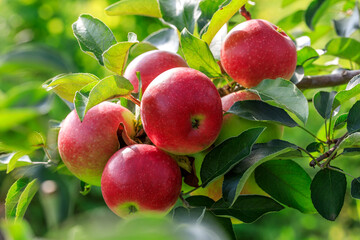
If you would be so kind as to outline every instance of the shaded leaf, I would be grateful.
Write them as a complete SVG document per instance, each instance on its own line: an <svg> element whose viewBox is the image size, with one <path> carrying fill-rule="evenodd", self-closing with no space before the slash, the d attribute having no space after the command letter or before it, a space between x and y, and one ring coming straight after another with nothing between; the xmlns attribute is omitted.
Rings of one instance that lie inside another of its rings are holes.
<svg viewBox="0 0 360 240"><path fill-rule="evenodd" d="M360 64L360 42L354 39L350 38L346 38L342 37L343 38L335 38L329 41L326 45L326 54L335 56L341 58L345 59L350 60L357 63L358 64Z"/></svg>
<svg viewBox="0 0 360 240"><path fill-rule="evenodd" d="M151 44L160 50L164 50L169 51L176 53L178 51L179 47L179 37L176 29L170 28L165 28L167 29L162 29L158 31L151 34L143 40L143 42L147 42Z"/></svg>
<svg viewBox="0 0 360 240"><path fill-rule="evenodd" d="M101 65L105 65L104 64L102 56L103 52L116 43L116 39L111 31L102 21L87 14L82 14L76 22L72 26L74 34L78 41L80 46L83 51L91 56L95 57Z"/></svg>
<svg viewBox="0 0 360 240"><path fill-rule="evenodd" d="M211 211L215 214L221 216L225 216L237 218L241 221L248 223L254 222L256 220L266 213L279 211L285 208L284 207L272 199L268 197L259 195L240 195L232 205L228 204L222 198L211 207Z"/></svg>
<svg viewBox="0 0 360 240"><path fill-rule="evenodd" d="M270 160L283 154L288 153L297 149L297 146L288 142L280 140L273 140L267 143L255 144L252 149L251 154L238 163L232 170L225 174L222 188L223 196L224 200L228 202L233 203L238 195L239 195L248 178L255 169L259 165L264 162Z"/></svg>
<svg viewBox="0 0 360 240"><path fill-rule="evenodd" d="M49 91L53 91L59 96L64 99L65 99L70 102L73 102L75 94L78 91L89 83L99 81L99 78L92 74L86 73L73 73L69 74L61 74L54 77L46 81L42 86L48 90Z"/></svg>
<svg viewBox="0 0 360 240"><path fill-rule="evenodd" d="M357 101L351 108L348 114L347 119L347 129L349 133L349 134L360 131L360 101Z"/></svg>
<svg viewBox="0 0 360 240"><path fill-rule="evenodd" d="M132 84L126 79L120 76L109 76L96 83L91 83L76 93L74 101L76 111L81 121L82 121L87 111L96 105L106 100L120 97L125 96L131 93L133 89Z"/></svg>
<svg viewBox="0 0 360 240"><path fill-rule="evenodd" d="M308 7L305 12L305 21L308 27L313 31L315 26L319 20L324 14L330 5L336 2L337 1L323 0L313 0Z"/></svg>
<svg viewBox="0 0 360 240"><path fill-rule="evenodd" d="M299 10L285 17L278 21L276 25L278 26L282 29L286 31L290 30L294 28L300 24L302 22L305 10ZM289 0L292 2L293 2L293 0Z"/></svg>
<svg viewBox="0 0 360 240"><path fill-rule="evenodd" d="M323 143L317 142L313 142L309 144L306 148L307 151L311 153L311 152L315 152L324 153L325 151L325 147Z"/></svg>
<svg viewBox="0 0 360 240"><path fill-rule="evenodd" d="M262 164L255 169L255 178L258 185L271 196L280 202L288 206L296 209L304 213L310 213L315 212L311 199L310 187L311 179L302 167L292 160L271 160Z"/></svg>
<svg viewBox="0 0 360 240"><path fill-rule="evenodd" d="M227 139L219 145L210 151L205 157L202 164L200 174L201 180L204 187L212 181L229 171L236 164L250 154L252 146L256 141L259 136L264 130L266 128L253 128L246 131L242 132L239 136ZM238 151L234 151L235 148Z"/></svg>
<svg viewBox="0 0 360 240"><path fill-rule="evenodd" d="M334 100L333 109L334 109L339 106L339 105L344 103L354 97L359 95L360 93L360 75L357 75L350 80L345 90L339 91L335 98L336 100L335 102Z"/></svg>
<svg viewBox="0 0 360 240"><path fill-rule="evenodd" d="M279 105L285 108L293 113L305 124L307 121L309 113L308 104L307 100L303 94L296 86L296 85L289 81L280 78L274 79L276 80L270 79L266 79L256 86L252 88L258 92L261 96L265 96L275 101Z"/></svg>
<svg viewBox="0 0 360 240"><path fill-rule="evenodd" d="M226 1L213 15L209 23L206 27L206 29L203 28L202 32L203 32L201 39L205 41L209 45L216 34L221 28L224 24L228 22L233 15L237 12L238 12L241 7L246 4L247 0L234 0L230 1Z"/></svg>
<svg viewBox="0 0 360 240"><path fill-rule="evenodd" d="M217 63L208 46L204 41L199 39L195 37L185 28L181 33L181 45L185 58L187 62L190 67L200 71L207 75L209 77L218 77L222 76L220 67Z"/></svg>
<svg viewBox="0 0 360 240"><path fill-rule="evenodd" d="M290 80L292 83L297 84L304 78L305 74L304 75L304 70L303 66L297 66L293 75Z"/></svg>
<svg viewBox="0 0 360 240"><path fill-rule="evenodd" d="M332 170L326 168L319 171L315 176L311 184L311 196L314 206L321 216L328 220L334 221L340 212L343 206L346 189L346 179L345 175L339 172Z"/></svg>
<svg viewBox="0 0 360 240"><path fill-rule="evenodd" d="M289 127L294 127L298 125L283 109L276 107L262 101L252 100L245 100L243 101L239 101L235 103L231 107L228 112L236 115L242 118L255 121L271 121L276 122Z"/></svg>
<svg viewBox="0 0 360 240"><path fill-rule="evenodd" d="M360 177L356 179L353 179L352 183L351 184L351 195L353 198L360 199Z"/></svg>
<svg viewBox="0 0 360 240"><path fill-rule="evenodd" d="M333 108L333 103L337 92L335 91L330 92L320 91L314 95L313 102L315 108L321 116L325 119L329 119L331 116Z"/></svg>
<svg viewBox="0 0 360 240"><path fill-rule="evenodd" d="M341 114L340 117L339 115L334 124L334 130L340 129L345 126L347 120L348 114L349 113L343 113L345 114Z"/></svg>
<svg viewBox="0 0 360 240"><path fill-rule="evenodd" d="M111 16L122 15L140 15L152 17L161 18L161 14L159 4L157 0L121 0L109 6L105 9L106 14Z"/></svg>
<svg viewBox="0 0 360 240"><path fill-rule="evenodd" d="M186 197L186 201L192 206L197 207L203 207L210 208L215 202L214 200L206 196L202 196L202 195L197 196L195 195L196 196L191 196L187 198Z"/></svg>
<svg viewBox="0 0 360 240"><path fill-rule="evenodd" d="M198 1L186 0L177 0L173 1L163 0L158 0L160 7L162 17L166 22L170 23L176 27L181 32L185 27L192 33L194 32L195 24L200 15L200 11L198 9Z"/></svg>
<svg viewBox="0 0 360 240"><path fill-rule="evenodd" d="M334 22L336 32L338 36L344 37L348 37L355 31L360 28L359 24L360 20L358 5L357 3L355 7L356 8L354 8L350 17L345 18L338 20L333 20Z"/></svg>
<svg viewBox="0 0 360 240"><path fill-rule="evenodd" d="M222 5L224 1L225 0L204 0L199 3L199 7L201 11L201 14L197 22L199 30L201 30L199 32L209 23L215 12L219 10L219 9Z"/></svg>

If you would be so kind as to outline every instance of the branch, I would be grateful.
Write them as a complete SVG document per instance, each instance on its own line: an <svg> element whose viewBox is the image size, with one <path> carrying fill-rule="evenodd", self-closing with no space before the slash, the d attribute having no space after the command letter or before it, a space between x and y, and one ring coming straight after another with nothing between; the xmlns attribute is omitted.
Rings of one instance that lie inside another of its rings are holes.
<svg viewBox="0 0 360 240"><path fill-rule="evenodd" d="M297 84L297 87L301 89L309 89L327 87L336 86L348 83L355 76L360 74L360 70L343 70L342 72L333 74L326 75L310 76L305 76L302 80L302 81ZM218 91L221 97L236 91L244 90L245 88L243 87L239 84L235 82L234 86L231 87L227 85L223 87L218 89Z"/></svg>
<svg viewBox="0 0 360 240"><path fill-rule="evenodd" d="M318 88L335 86L344 84L351 80L355 76L360 74L360 70L343 70L342 72L333 74L326 75L312 76L305 76L302 80L302 81L297 84L297 87L301 89Z"/></svg>

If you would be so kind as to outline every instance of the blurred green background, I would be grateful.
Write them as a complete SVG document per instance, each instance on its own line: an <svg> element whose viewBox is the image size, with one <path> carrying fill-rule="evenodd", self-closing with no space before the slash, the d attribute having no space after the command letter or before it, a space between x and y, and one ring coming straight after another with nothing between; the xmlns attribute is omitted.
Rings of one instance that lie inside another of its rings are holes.
<svg viewBox="0 0 360 240"><path fill-rule="evenodd" d="M131 16L111 17L106 15L104 9L116 0L0 0L0 153L29 149L42 136L50 143L56 139L56 133L49 131L49 120L61 121L70 111L69 106L56 96L45 91L41 86L46 80L61 73L80 72L88 72L96 75L100 78L110 74L104 67L99 66L96 60L81 51L70 27L81 13L88 13L100 19L111 28L118 41L126 41L128 32L135 32L140 41L150 34L164 27L163 23L156 19L139 16ZM33 234L37 236L56 236L64 228L81 235L81 228L77 229L77 224L84 222L91 225L103 218L115 223L117 217L107 210L99 188L93 187L89 194L85 196L80 195L81 186L80 181L71 176L57 174L44 167L33 167L24 171L19 169L7 176L4 171L0 171L0 219L4 218L4 200L8 189L18 176L37 176L41 183L41 187L30 206L25 217ZM317 215L305 215L293 209L285 209L279 213L266 215L254 223L234 225L237 236L241 239L359 239L360 233L360 204L347 194L343 210L335 222L330 222ZM302 13L312 1L308 0L289 1L277 0L257 0L254 6L248 8L254 18L262 18L277 24L294 38L307 35L311 40L312 48L323 49L328 41L336 36L332 20L344 17L355 6L355 1L339 1L324 14L314 31L309 30L301 19L295 18L285 21L284 18L296 12ZM286 129L284 139L304 147L312 141L312 137L298 129ZM310 119L306 127L316 134L323 125L323 120L310 104ZM339 160L338 166L349 170L354 175L359 176L360 162L356 159L343 159ZM41 161L45 158L41 148L30 155L32 161ZM298 162L313 176L316 171L307 167L308 159L299 159ZM244 19L239 14L230 20L230 28ZM26 226L13 226L7 225L7 229L26 232ZM316 62L321 63L333 60L332 56L322 56ZM304 93L310 99L317 90L308 90ZM329 73L337 66L327 68L317 73ZM359 40L359 30L351 36ZM349 62L340 62L342 67L348 67ZM51 153L54 158L58 158L55 150ZM107 225L100 224L99 232ZM346 105L340 111L348 110ZM166 229L167 224L159 228ZM283 7L284 1L289 4ZM169 239L165 237L153 239Z"/></svg>

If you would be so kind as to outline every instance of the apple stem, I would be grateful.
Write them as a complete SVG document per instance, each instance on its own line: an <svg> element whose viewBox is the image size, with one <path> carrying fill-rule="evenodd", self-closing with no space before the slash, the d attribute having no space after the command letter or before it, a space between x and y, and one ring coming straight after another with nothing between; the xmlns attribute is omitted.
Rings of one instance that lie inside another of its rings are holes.
<svg viewBox="0 0 360 240"><path fill-rule="evenodd" d="M244 17L245 17L246 20L250 20L252 19L251 16L250 12L246 10L245 6L246 5L242 6L240 10L240 14Z"/></svg>
<svg viewBox="0 0 360 240"><path fill-rule="evenodd" d="M140 101L134 97L130 94L125 97L126 98L131 101L135 104L139 106L140 108Z"/></svg>
<svg viewBox="0 0 360 240"><path fill-rule="evenodd" d="M126 144L126 145L130 146L131 145L137 144L137 142L136 142L130 138L126 130L125 126L121 121L120 126L121 126L123 130L122 131L121 136Z"/></svg>

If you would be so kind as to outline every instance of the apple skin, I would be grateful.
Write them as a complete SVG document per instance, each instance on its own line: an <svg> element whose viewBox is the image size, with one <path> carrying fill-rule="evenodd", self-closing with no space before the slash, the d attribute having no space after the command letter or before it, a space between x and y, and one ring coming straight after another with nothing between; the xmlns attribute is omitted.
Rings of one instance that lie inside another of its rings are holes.
<svg viewBox="0 0 360 240"><path fill-rule="evenodd" d="M290 79L294 72L296 67L297 58L296 47L292 40L287 36L285 32L273 24L265 20L257 19L253 19L241 23L233 28L228 34L225 39L221 49L221 63L227 74L237 82L247 88L253 87L259 84L263 79L274 79L279 78Z"/></svg>
<svg viewBox="0 0 360 240"><path fill-rule="evenodd" d="M202 151L210 146L216 139L221 129L222 121L222 112L221 99L215 86L207 76L196 70L189 68L173 68L159 75L148 87L143 96L141 103L141 117L144 129L147 135L154 144L161 149L168 152L179 155L191 154Z"/></svg>
<svg viewBox="0 0 360 240"><path fill-rule="evenodd" d="M233 114L225 114L223 118L223 122L221 131L216 141L215 140L215 145L218 145L222 142L231 137L237 136L244 131L251 128L258 127L266 127L263 133L258 137L257 143L264 143L270 141L274 139L282 139L284 129L283 126L273 123L254 121L249 120L241 118ZM245 91L238 91L240 92L235 92L222 97L222 103L223 111L228 111L235 102L245 100L261 100L257 94L251 92Z"/></svg>
<svg viewBox="0 0 360 240"><path fill-rule="evenodd" d="M88 111L85 116L82 123L74 110L68 115L62 123L58 138L58 147L60 155L64 163L71 172L77 177L83 181L93 185L100 186L102 172L109 158L120 148L117 132L122 129L119 123L123 123L128 134L132 138L135 134L134 124L135 120L134 115L127 109L117 104L108 102L104 102L95 106Z"/></svg>
<svg viewBox="0 0 360 240"><path fill-rule="evenodd" d="M132 61L130 63L125 70L124 77L128 79L134 87L133 93L138 93L139 81L136 75L136 72L140 72L143 93L144 93L148 85L160 74L169 69L177 67L188 67L188 66L184 59L178 55L174 53L166 51L160 50L153 50L142 54L138 56Z"/></svg>
<svg viewBox="0 0 360 240"><path fill-rule="evenodd" d="M152 145L140 144L136 144L121 149L114 154L109 160L104 169L101 182L102 193L105 201L109 208L116 214L122 217L125 217L130 214L138 211L143 212L149 211L154 212L167 212L175 203L180 193L182 181L180 169L175 160L163 151Z"/></svg>

